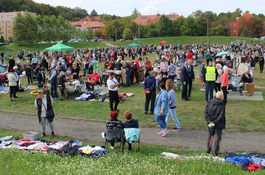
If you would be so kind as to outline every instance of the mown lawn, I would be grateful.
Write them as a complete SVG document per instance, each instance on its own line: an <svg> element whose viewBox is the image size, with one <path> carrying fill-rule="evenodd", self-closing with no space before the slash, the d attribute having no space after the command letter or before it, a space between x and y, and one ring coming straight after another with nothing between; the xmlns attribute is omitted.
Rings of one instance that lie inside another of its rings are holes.
<svg viewBox="0 0 265 175"><path fill-rule="evenodd" d="M168 44L176 44L174 43L183 44L206 44L207 42L207 36L180 36L178 37L160 37L146 38L140 39L140 44L152 44L159 45L159 43L163 40L167 41ZM252 39L253 41L253 43L264 43L265 41L265 40L255 40L252 38L240 37L236 37L218 36L209 36L208 39L208 43L215 44L225 44L229 43L230 44L232 40L235 44L237 44L236 40L244 41L244 40L248 43L252 43ZM112 44L118 46L125 46L134 42L139 43L139 40L134 40L134 41L114 42L109 42Z"/></svg>
<svg viewBox="0 0 265 175"><path fill-rule="evenodd" d="M265 121L263 113L265 102L263 101L229 100L226 109L227 132L265 131L264 125ZM105 121L109 119L109 111L110 113L109 103L103 102L75 101L71 100L76 94L70 91L70 99L61 101L55 100L54 105L54 109L56 116L64 118L73 118L77 119ZM176 91L177 103L177 107L176 109L177 115L183 129L204 129L206 128L205 124L204 111L206 104L204 101L204 92L200 91L200 85L199 80L197 77L194 83L192 93L192 100L188 102L183 102L181 99L181 90ZM130 92L136 94L131 98L130 98L118 106L122 114L127 110L131 111L133 113L133 117L139 120L141 124L141 127L153 127L157 125L155 121L155 116L148 114L149 115L144 114L144 108L145 98L144 89L135 84L126 88L121 87L118 92ZM36 115L37 111L34 105L35 95L30 95L30 91L17 93L19 97L17 102L11 102L9 99L9 94L0 94L0 104L1 106L0 111L22 113ZM265 98L265 78L264 74L260 74L258 70L259 68L257 64L254 77L255 87L255 91L260 91ZM156 59L156 54L149 54L148 56L152 63L155 57ZM170 119L169 127L174 127L174 121ZM199 72L199 67L195 67L195 74ZM27 80L22 80L25 85ZM102 67L103 63L99 65Z"/></svg>
<svg viewBox="0 0 265 175"><path fill-rule="evenodd" d="M0 163L1 174L16 175L63 174L140 174L195 174L193 175L202 174L217 174L222 175L233 174L240 175L249 174L249 172L244 171L241 167L228 163L213 161L210 154L210 159L205 158L199 159L189 159L181 158L176 160L163 158L160 154L163 152L170 152L184 156L204 156L207 154L201 152L174 150L159 146L145 145L141 145L140 153L134 149L130 152L125 149L123 153L118 149L111 151L105 156L97 159L93 158L85 158L80 155L76 155L75 157L63 157L53 154L45 154L41 152L31 152L15 150L12 149L8 150L0 149L1 158ZM21 131L0 129L0 138L9 135L22 137ZM94 144L86 140L82 140L83 146ZM61 137L55 138L57 140L67 141L71 138ZM252 173L256 174L262 174L265 172L261 171ZM47 136L46 140L52 139Z"/></svg>
<svg viewBox="0 0 265 175"><path fill-rule="evenodd" d="M55 45L58 43L43 43L39 44L15 44L9 45L7 46L8 52L13 52L17 53L17 51L22 51L20 50L26 49L28 51L34 51L38 50L41 51L48 47L52 47L50 46ZM70 46L76 48L74 49L81 48L79 49L85 48L102 47L106 47L107 45L103 42L72 42L71 41ZM6 46L0 46L0 52L4 51L5 53L6 49ZM64 44L68 46L69 46L69 43L62 43Z"/></svg>

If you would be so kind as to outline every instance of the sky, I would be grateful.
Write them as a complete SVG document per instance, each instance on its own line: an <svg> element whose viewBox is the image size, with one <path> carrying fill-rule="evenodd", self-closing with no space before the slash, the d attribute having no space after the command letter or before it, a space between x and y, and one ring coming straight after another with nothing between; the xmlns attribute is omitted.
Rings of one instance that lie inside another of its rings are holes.
<svg viewBox="0 0 265 175"><path fill-rule="evenodd" d="M264 10L265 4L265 0L202 0L33 0L39 3L49 4L52 6L64 6L72 8L79 7L86 10L90 14L94 8L98 14L107 14L119 16L123 17L126 16L130 16L135 7L142 15L154 15L158 13L162 15L163 14L170 14L175 13L186 17L198 10L205 11L211 11L218 14L221 12L233 12L236 8L240 8L244 12L248 10L251 13L257 14L261 13L265 14Z"/></svg>

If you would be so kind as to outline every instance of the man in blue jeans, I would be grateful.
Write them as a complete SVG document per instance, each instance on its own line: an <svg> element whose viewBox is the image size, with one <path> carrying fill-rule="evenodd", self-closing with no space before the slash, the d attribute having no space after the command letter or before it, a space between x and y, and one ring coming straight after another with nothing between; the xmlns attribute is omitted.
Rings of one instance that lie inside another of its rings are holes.
<svg viewBox="0 0 265 175"><path fill-rule="evenodd" d="M151 103L150 114L153 114L154 112L154 108L156 93L156 78L155 80L156 75L157 75L155 71L152 71L150 76L147 76L144 83L144 87L146 96L145 105L145 114L147 114L149 106L150 101L151 99Z"/></svg>
<svg viewBox="0 0 265 175"><path fill-rule="evenodd" d="M57 99L59 99L57 95L57 82L59 81L57 81L59 73L59 71L60 67L58 66L56 66L51 72L49 79L49 80L51 84L51 92L52 98Z"/></svg>
<svg viewBox="0 0 265 175"><path fill-rule="evenodd" d="M205 102L208 102L208 98L209 92L210 90L210 100L213 99L213 93L215 85L215 82L218 76L217 69L211 65L213 65L212 61L211 60L209 63L209 67L208 65L205 70L206 71L204 75L205 75L206 85L205 98Z"/></svg>

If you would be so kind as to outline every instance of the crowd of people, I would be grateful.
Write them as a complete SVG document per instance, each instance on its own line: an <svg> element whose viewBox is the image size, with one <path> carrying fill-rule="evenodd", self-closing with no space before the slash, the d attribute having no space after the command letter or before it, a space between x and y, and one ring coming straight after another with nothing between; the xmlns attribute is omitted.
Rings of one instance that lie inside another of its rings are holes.
<svg viewBox="0 0 265 175"><path fill-rule="evenodd" d="M19 77L24 71L28 81L28 85L33 83L33 79L37 79L37 84L40 90L36 102L38 109L39 120L42 125L43 134L45 137L45 119L45 111L52 107L47 104L52 103L54 99L58 99L57 92L57 87L59 87L59 94L65 93L66 98L68 98L65 82L67 81L66 74L69 70L73 79L79 79L83 76L89 76L86 84L87 90L93 90L100 77L99 73L96 71L100 62L104 62L104 66L105 70L122 70L126 77L126 88L134 83L138 84L144 81L145 97L146 95L144 110L145 114L155 114L156 121L162 129L158 134L165 137L169 131L167 125L171 115L177 127L172 130L177 131L181 131L181 126L176 114L176 108L177 104L175 91L178 78L182 85L181 100L186 101L191 100L193 82L195 79L194 66L198 66L197 62L201 63L199 72L200 82L200 90L205 92L205 101L209 107L218 98L218 104L226 106L227 102L227 89L229 85L229 69L236 67L242 62L247 62L249 69L241 77L240 94L242 95L244 84L253 82L254 69L257 62L259 64L261 74L263 72L264 58L264 46L251 44L217 44L213 45L195 44L188 45L180 44L173 45L145 45L141 47L130 48L122 47L110 48L78 49L73 51L72 54L63 54L60 52L54 52L36 51L32 53L25 50L18 52L17 59L9 56L8 78L10 89L10 100L15 101L17 97L16 93L19 87ZM109 92L111 115L112 121L117 121L118 103L119 103L118 90L120 83L116 78L115 72L111 72L107 81ZM223 118L217 120L208 115L209 111L206 116L207 124L213 123L214 127L209 127L210 137L216 132L220 137L220 131L213 131L213 128L219 127L218 123L220 120L225 123L225 114L219 114ZM45 84L48 80L51 85L51 96L45 94ZM152 64L147 55L149 53L156 53L157 57ZM230 56L218 57L215 56L222 51L226 51L230 52ZM49 122L52 133L54 136L54 131L51 119ZM42 105L39 99L46 99L46 104ZM26 65L22 64L22 60L26 60ZM46 78L45 70L50 75ZM157 88L160 93L156 96ZM216 94L216 98L214 98L214 89ZM213 110L206 107L206 110ZM225 125L224 123L221 128L223 129ZM241 55L239 60L237 55ZM5 56L0 55L1 59Z"/></svg>

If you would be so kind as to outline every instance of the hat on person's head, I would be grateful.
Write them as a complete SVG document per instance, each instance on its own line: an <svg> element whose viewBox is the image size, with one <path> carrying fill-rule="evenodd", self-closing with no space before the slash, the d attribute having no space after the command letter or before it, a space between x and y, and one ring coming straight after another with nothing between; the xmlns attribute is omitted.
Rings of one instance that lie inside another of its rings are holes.
<svg viewBox="0 0 265 175"><path fill-rule="evenodd" d="M118 111L116 109L115 111L111 111L110 115L112 119L116 119L118 115Z"/></svg>
<svg viewBox="0 0 265 175"><path fill-rule="evenodd" d="M16 66L14 66L13 69L18 69L18 67Z"/></svg>
<svg viewBox="0 0 265 175"><path fill-rule="evenodd" d="M109 74L110 76L115 75L115 74L116 73L112 72Z"/></svg>

